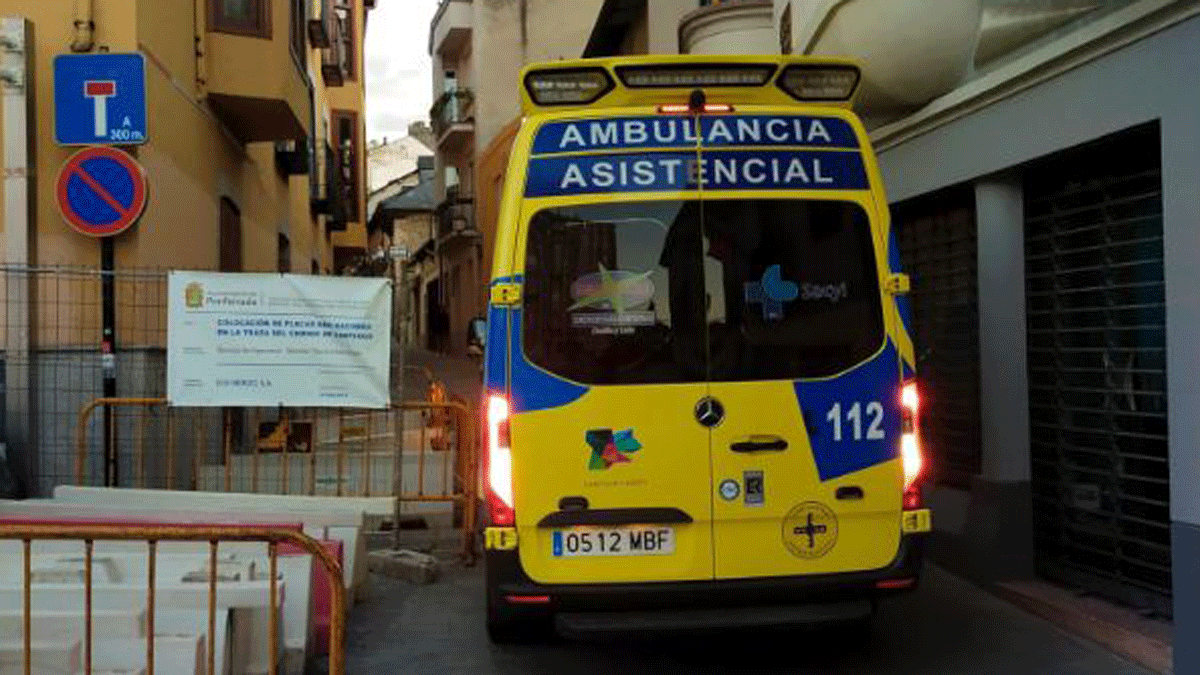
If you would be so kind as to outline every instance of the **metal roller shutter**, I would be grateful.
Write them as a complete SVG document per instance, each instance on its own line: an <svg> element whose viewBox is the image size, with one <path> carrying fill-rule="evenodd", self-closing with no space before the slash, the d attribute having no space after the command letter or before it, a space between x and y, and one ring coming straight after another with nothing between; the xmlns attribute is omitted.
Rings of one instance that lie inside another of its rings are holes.
<svg viewBox="0 0 1200 675"><path fill-rule="evenodd" d="M1025 174L1027 335L1036 565L1042 575L1169 616L1171 612L1170 541L1160 143L1157 125L1150 125L1054 157L1030 168Z"/></svg>
<svg viewBox="0 0 1200 675"><path fill-rule="evenodd" d="M973 187L963 185L896 205L893 220L901 255L902 268L912 279L913 340L916 346L923 404L922 417L927 421L922 428L923 445L931 461L934 477L939 483L967 487L970 476L979 474L981 467L978 311L975 200Z"/></svg>

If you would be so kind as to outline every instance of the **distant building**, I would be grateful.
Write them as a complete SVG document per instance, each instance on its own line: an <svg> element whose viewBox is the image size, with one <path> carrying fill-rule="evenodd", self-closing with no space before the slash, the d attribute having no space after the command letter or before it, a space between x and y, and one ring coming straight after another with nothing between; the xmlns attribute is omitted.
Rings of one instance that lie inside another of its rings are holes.
<svg viewBox="0 0 1200 675"><path fill-rule="evenodd" d="M465 355L467 328L471 318L484 314L500 192L509 152L520 114L519 71L526 63L577 57L586 43L602 0L521 0L517 2L442 0L431 24L429 49L433 62L433 105L430 115L436 150L439 205L437 213L437 245L449 330L448 351Z"/></svg>
<svg viewBox="0 0 1200 675"><path fill-rule="evenodd" d="M369 144L367 152L367 162L369 195L376 193L379 189L401 177L413 175L415 180L418 158L424 156L432 156L433 149L419 138L411 135L402 138L374 140Z"/></svg>
<svg viewBox="0 0 1200 675"><path fill-rule="evenodd" d="M372 194L371 201L374 205L369 225L372 251L380 253L392 252L400 254L397 263L407 268L407 276L401 280L400 291L411 293L404 306L411 323L402 332L406 337L408 344L417 344L431 348L431 327L442 325L432 314L440 305L436 256L430 254L435 250L435 215L437 204L433 155L418 157L416 170L392 181ZM425 254L418 256L418 251L426 250Z"/></svg>

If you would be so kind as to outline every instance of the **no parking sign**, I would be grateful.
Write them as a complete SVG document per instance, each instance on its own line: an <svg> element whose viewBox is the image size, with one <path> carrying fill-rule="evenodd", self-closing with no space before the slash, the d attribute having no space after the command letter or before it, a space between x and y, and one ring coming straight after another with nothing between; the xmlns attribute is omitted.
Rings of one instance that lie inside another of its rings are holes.
<svg viewBox="0 0 1200 675"><path fill-rule="evenodd" d="M82 234L94 237L107 237L121 233L133 224L143 214L147 201L147 180L143 167L127 153L107 147L91 147L76 153L64 165L59 175L56 192L59 206L65 221Z"/></svg>

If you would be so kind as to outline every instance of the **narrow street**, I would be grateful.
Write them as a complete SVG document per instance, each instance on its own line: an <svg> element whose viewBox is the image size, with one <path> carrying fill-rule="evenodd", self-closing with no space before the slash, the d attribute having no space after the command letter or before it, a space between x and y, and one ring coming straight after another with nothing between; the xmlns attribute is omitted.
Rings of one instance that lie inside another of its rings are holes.
<svg viewBox="0 0 1200 675"><path fill-rule="evenodd" d="M425 586L413 586L381 576L372 576L366 599L352 610L347 632L347 673L401 672L446 675L505 675L509 674L634 675L640 673L813 673L917 675L1143 675L1149 672L1076 638L935 567L929 567L920 592L882 606L869 645L847 629L821 629L799 636L784 631L717 641L694 638L611 644L561 643L514 647L490 646L484 630L483 568L451 569L439 583Z"/></svg>

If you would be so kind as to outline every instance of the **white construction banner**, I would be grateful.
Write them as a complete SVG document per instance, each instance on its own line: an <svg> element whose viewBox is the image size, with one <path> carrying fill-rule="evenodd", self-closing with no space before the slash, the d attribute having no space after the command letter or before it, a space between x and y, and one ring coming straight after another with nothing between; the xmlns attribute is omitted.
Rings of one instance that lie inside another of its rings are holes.
<svg viewBox="0 0 1200 675"><path fill-rule="evenodd" d="M169 400L172 406L337 407L384 408L390 405L390 367L392 288L389 279L242 273L204 273L172 271L169 278L168 351L167 375Z"/></svg>

